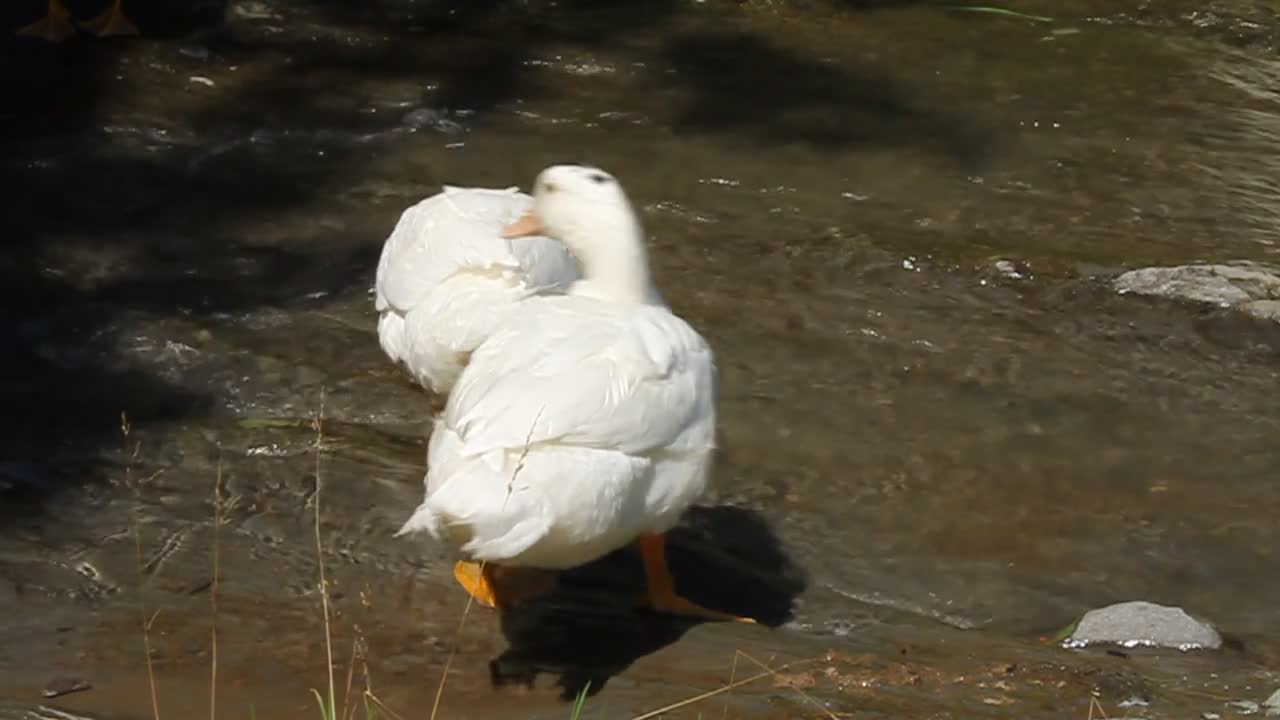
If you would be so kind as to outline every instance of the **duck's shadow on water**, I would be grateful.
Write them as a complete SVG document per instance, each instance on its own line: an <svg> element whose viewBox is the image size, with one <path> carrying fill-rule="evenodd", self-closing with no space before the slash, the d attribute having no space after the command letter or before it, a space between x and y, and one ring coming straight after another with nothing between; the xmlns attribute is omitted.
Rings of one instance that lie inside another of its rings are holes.
<svg viewBox="0 0 1280 720"><path fill-rule="evenodd" d="M501 614L501 630L510 646L489 664L494 686L517 684L532 686L540 675L551 674L566 701L585 691L593 696L614 676L626 670L635 660L673 644L702 620L656 613L643 607L645 584L639 554L627 547L589 565L561 574L556 591L520 603ZM794 600L808 585L804 572L787 554L761 514L737 507L694 507L667 537L668 559L680 595L707 608L751 618L765 627L777 627L791 618Z"/></svg>

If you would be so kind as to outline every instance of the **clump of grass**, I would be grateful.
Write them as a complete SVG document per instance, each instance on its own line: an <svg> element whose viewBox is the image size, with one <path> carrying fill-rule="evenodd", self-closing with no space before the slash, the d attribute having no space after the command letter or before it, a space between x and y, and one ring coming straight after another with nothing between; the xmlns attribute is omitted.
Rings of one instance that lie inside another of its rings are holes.
<svg viewBox="0 0 1280 720"><path fill-rule="evenodd" d="M315 431L315 453L314 534L317 557L328 674L327 696L312 688L323 720L348 720L356 714L351 704L355 664L358 660L362 666L365 688L360 698L366 720L377 720L381 715L393 720L404 720L379 700L372 691L369 669L363 648L363 635L357 627L342 714L338 714L334 673L329 581L324 563L321 504L323 478L322 461L325 440L324 429L325 391L322 387L318 411L310 421ZM235 504L233 499L224 503L224 463L220 447L213 487L213 532L211 556L210 608L211 612L209 718L217 719L217 689L219 665L218 638L219 597L221 573L220 531L227 508ZM148 614L145 599L146 572L141 534L140 501L135 497L131 518L138 582L140 623L148 679L153 720L160 720L158 684L155 673L150 632L160 611ZM125 456L124 486L137 494L142 485L158 476L162 470L140 481L134 481L134 466L141 451L141 443L133 443L132 428L126 412L120 414L120 425ZM249 706L250 717L256 717L256 710L252 702Z"/></svg>

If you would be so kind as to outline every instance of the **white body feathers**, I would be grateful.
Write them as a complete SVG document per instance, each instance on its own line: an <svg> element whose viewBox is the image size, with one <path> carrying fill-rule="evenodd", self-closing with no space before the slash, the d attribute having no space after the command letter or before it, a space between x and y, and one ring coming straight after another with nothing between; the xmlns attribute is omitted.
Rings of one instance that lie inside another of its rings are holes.
<svg viewBox="0 0 1280 720"><path fill-rule="evenodd" d="M458 543L470 557L502 564L556 569L580 566L626 544L643 532L665 533L705 490L715 442L714 368L711 350L693 329L662 306L621 307L588 297L534 297L519 305L472 356L433 431L429 449L426 497L400 532L427 531L436 539Z"/></svg>

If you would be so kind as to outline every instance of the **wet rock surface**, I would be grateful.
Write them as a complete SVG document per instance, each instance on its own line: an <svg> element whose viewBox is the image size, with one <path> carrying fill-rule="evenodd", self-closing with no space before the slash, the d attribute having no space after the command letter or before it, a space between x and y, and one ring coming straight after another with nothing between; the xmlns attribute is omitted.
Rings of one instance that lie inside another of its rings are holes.
<svg viewBox="0 0 1280 720"><path fill-rule="evenodd" d="M1164 606L1144 601L1131 601L1093 610L1082 616L1071 636L1063 643L1067 647L1083 647L1096 644L1111 644L1127 647L1158 647L1182 650L1217 649L1222 646L1222 638L1213 626L1190 615L1181 608Z"/></svg>
<svg viewBox="0 0 1280 720"><path fill-rule="evenodd" d="M1232 308L1263 320L1280 320L1280 268L1261 264L1244 262L1235 264L1197 265L1145 268L1126 272L1115 279L1114 286L1120 293L1133 293L1203 303Z"/></svg>

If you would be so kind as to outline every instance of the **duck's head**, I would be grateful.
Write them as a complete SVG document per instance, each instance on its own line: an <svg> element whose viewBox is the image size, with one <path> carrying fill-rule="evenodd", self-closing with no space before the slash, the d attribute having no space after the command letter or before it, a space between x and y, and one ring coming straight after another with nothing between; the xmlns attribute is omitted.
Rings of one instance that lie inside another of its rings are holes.
<svg viewBox="0 0 1280 720"><path fill-rule="evenodd" d="M594 167L575 165L556 165L544 169L536 178L533 190L534 203L532 209L513 224L504 229L503 235L509 238L527 235L540 234L562 241L574 252L590 252L600 243L619 233L635 234L640 229L634 211L620 183L609 173Z"/></svg>
<svg viewBox="0 0 1280 720"><path fill-rule="evenodd" d="M503 230L503 237L510 238L539 234L559 240L580 260L586 285L577 288L576 292L614 296L618 299L642 298L642 302L653 302L657 295L651 285L643 231L638 218L621 184L611 174L595 167L575 165L556 165L544 169L536 178L533 190L534 205L526 214Z"/></svg>

